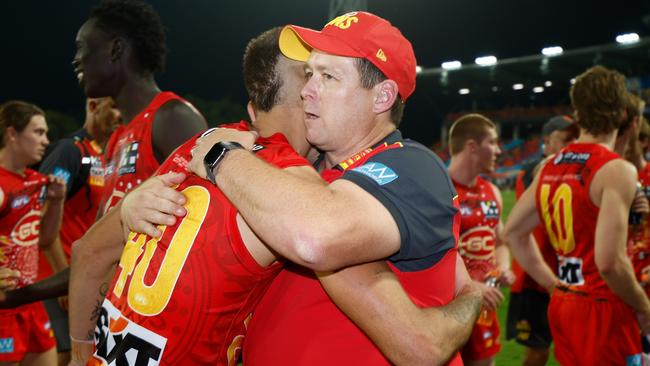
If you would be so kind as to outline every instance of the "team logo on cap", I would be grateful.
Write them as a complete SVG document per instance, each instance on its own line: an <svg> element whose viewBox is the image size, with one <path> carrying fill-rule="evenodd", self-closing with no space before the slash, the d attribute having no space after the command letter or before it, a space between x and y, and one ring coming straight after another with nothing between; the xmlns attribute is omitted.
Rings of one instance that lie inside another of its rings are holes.
<svg viewBox="0 0 650 366"><path fill-rule="evenodd" d="M332 20L325 25L328 26L332 25L337 27L341 29L348 29L353 23L357 23L359 21L358 17L354 16L358 13L354 12L352 12L337 17Z"/></svg>
<svg viewBox="0 0 650 366"><path fill-rule="evenodd" d="M387 58L383 50L381 49L379 49L376 54L376 57L382 61L385 62L387 61Z"/></svg>

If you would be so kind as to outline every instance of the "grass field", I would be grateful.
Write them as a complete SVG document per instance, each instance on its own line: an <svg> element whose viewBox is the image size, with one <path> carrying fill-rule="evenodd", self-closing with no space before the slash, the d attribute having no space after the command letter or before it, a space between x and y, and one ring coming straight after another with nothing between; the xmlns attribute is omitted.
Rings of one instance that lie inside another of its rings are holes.
<svg viewBox="0 0 650 366"><path fill-rule="evenodd" d="M505 340L505 326L509 297L509 293L508 289L504 289L503 292L506 299L502 305L498 308L498 316L501 328L501 336L502 348L496 359L496 365L503 366L518 366L522 364L524 348L518 344L514 340L508 341ZM503 215L504 223L514 203L515 199L514 191L502 191L503 201ZM547 364L548 365L559 365L552 356Z"/></svg>

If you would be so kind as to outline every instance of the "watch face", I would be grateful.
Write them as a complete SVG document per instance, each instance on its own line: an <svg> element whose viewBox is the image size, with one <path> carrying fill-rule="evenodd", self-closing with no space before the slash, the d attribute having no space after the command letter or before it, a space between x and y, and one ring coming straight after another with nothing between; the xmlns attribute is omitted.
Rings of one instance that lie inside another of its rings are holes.
<svg viewBox="0 0 650 366"><path fill-rule="evenodd" d="M215 144L208 152L204 158L204 164L206 164L206 168L208 167L212 168L216 164L218 159L223 153L225 149L220 142L220 143Z"/></svg>

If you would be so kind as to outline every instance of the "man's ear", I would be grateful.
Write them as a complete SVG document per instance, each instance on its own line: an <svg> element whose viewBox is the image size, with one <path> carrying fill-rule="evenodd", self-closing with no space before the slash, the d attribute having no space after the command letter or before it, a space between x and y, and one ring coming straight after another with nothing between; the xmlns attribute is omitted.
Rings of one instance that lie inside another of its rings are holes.
<svg viewBox="0 0 650 366"><path fill-rule="evenodd" d="M13 126L8 126L5 131L6 141L8 141L12 142L16 140L18 135L18 133Z"/></svg>
<svg viewBox="0 0 650 366"><path fill-rule="evenodd" d="M252 124L253 123L256 121L256 116L254 108L252 104L252 100L247 103L247 107L246 107L248 115Z"/></svg>
<svg viewBox="0 0 650 366"><path fill-rule="evenodd" d="M478 151L478 143L473 139L468 139L465 143L465 149L467 149L470 151L468 152L474 153Z"/></svg>
<svg viewBox="0 0 650 366"><path fill-rule="evenodd" d="M126 49L127 45L127 41L122 37L115 37L111 42L110 57L111 61L116 61L122 57Z"/></svg>
<svg viewBox="0 0 650 366"><path fill-rule="evenodd" d="M377 114L385 112L391 109L396 100L399 98L399 92L398 87L395 81L389 79L381 82L376 85L373 89L375 94L374 98L373 107L373 112L377 113Z"/></svg>

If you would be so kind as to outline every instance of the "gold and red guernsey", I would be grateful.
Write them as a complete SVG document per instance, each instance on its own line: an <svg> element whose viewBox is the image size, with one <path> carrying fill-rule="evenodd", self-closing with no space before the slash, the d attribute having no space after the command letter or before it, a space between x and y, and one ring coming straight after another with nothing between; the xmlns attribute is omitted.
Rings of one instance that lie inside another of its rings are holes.
<svg viewBox="0 0 650 366"><path fill-rule="evenodd" d="M154 174L159 165L154 155L152 143L152 125L156 111L163 105L172 100L179 100L188 103L172 92L161 92L154 98L146 108L137 115L126 125L119 126L112 134L105 150L106 163L103 194L100 206L103 214L116 205L123 196Z"/></svg>
<svg viewBox="0 0 650 366"><path fill-rule="evenodd" d="M606 163L621 157L599 144L573 143L563 149L546 163L541 172L536 193L537 207L540 220L544 225L550 242L554 249L558 259L558 275L561 280L569 284L574 290L600 296L615 297L600 275L595 263L595 234L599 208L593 204L589 196L589 187L596 172Z"/></svg>
<svg viewBox="0 0 650 366"><path fill-rule="evenodd" d="M496 270L495 246L496 242L496 228L499 222L501 209L496 196L489 182L479 176L474 187L469 187L453 181L455 187L458 192L461 218L459 244L459 251L466 265L472 279L483 282L490 273Z"/></svg>
<svg viewBox="0 0 650 366"><path fill-rule="evenodd" d="M23 287L34 282L38 273L38 242L40 230L40 223L48 179L47 177L31 169L26 169L23 176L0 167L0 267L8 268L20 271L21 275L18 281L17 287Z"/></svg>
<svg viewBox="0 0 650 366"><path fill-rule="evenodd" d="M125 247L107 296L104 301L96 330L96 351L90 365L118 365L129 360L127 364L160 365L235 365L238 358L252 312L271 281L282 267L282 262L276 262L267 267L261 267L249 253L241 238L236 221L237 211L215 185L193 174L175 188L187 197L187 215L171 226L162 227L163 234L159 239L132 232ZM282 135L277 134L267 138L258 138L255 152L258 157L280 168L309 165L307 161L296 153ZM185 172L197 136L180 147L161 165L160 174L172 171ZM247 125L243 123L234 127L244 129Z"/></svg>

